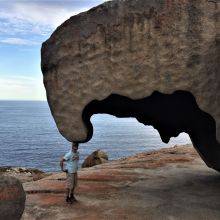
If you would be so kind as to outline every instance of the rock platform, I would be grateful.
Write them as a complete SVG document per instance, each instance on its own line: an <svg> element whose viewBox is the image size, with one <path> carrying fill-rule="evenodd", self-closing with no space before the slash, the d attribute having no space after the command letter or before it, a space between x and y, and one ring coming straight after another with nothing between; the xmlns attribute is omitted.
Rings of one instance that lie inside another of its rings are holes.
<svg viewBox="0 0 220 220"><path fill-rule="evenodd" d="M77 202L71 205L65 203L64 199L65 187L65 173L55 173L38 181L22 183L27 195L25 211L22 218L23 220L42 219L81 219L85 220L106 219L116 220L120 219L173 220L178 219L197 220L210 219L215 220L220 219L220 174L212 169L208 168L191 145L175 146L171 148L167 148L156 151L141 153L134 156L79 170L79 178L78 187L76 193Z"/></svg>

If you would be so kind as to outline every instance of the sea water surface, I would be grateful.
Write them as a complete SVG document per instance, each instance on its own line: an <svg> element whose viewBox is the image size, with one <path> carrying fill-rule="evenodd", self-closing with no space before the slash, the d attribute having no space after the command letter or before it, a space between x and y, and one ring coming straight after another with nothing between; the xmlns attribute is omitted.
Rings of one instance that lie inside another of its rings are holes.
<svg viewBox="0 0 220 220"><path fill-rule="evenodd" d="M18 166L30 168L35 168L50 172L59 170L59 161L62 155L70 149L71 144L63 138L58 131L49 109L47 102L43 101L0 101L0 166ZM95 150L100 149L107 152L110 160L112 160L127 156L133 155L140 152L153 150L171 146L178 144L184 144L191 143L188 135L184 133L180 134L177 138L172 138L168 144L164 144L161 140L157 130L150 126L145 126L133 118L117 118L113 116L105 114L99 114L93 116L91 120L94 128L93 138L88 142L80 145L79 149L80 157L80 165L86 157Z"/></svg>

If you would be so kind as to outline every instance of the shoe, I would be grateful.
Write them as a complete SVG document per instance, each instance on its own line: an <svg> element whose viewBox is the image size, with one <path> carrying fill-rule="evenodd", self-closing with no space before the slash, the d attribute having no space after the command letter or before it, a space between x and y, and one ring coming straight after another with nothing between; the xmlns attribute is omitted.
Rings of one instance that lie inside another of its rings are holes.
<svg viewBox="0 0 220 220"><path fill-rule="evenodd" d="M66 202L69 203L71 201L69 196L66 197Z"/></svg>
<svg viewBox="0 0 220 220"><path fill-rule="evenodd" d="M75 202L77 202L77 199L73 196L72 200Z"/></svg>
<svg viewBox="0 0 220 220"><path fill-rule="evenodd" d="M74 195L72 194L71 193L70 200L73 202L77 202L77 201Z"/></svg>

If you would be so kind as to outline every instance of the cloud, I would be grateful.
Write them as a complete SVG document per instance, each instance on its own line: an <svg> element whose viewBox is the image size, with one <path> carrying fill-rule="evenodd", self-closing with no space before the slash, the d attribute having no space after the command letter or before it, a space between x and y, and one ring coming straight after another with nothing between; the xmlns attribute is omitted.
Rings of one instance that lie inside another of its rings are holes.
<svg viewBox="0 0 220 220"><path fill-rule="evenodd" d="M63 22L70 17L83 11L85 11L91 7L103 2L105 0L76 0L72 1L68 0L64 1L58 1L6 1L1 2L0 15L0 33L10 33L10 35L15 34L25 34L32 33L42 35L46 35L50 34L53 30Z"/></svg>
<svg viewBox="0 0 220 220"><path fill-rule="evenodd" d="M9 100L46 100L46 96L45 91L42 80L42 78L38 77L34 78L36 77L16 76L0 76L0 86L1 84L0 91L0 99Z"/></svg>
<svg viewBox="0 0 220 220"><path fill-rule="evenodd" d="M7 62L3 65L2 71L8 72L9 71L25 72L26 66L18 67L15 65L11 65L11 56L4 56L13 50L13 59L15 63L26 63L26 60L39 56L39 48L33 46L39 44L47 39L54 29L71 16L77 14L101 3L105 0L25 0L0 0L0 43L1 51L0 56L4 57L3 62ZM31 77L17 76L17 74L4 75L0 73L0 99L18 99L41 100L46 100L45 90L42 81L42 77ZM34 64L33 72L38 71L32 59L30 63ZM21 58L20 53L18 53L21 49L24 51ZM32 53L26 53L26 52L33 47ZM15 45L20 45L19 50L13 46ZM2 44L12 45L5 47ZM33 55L33 51L36 51L36 56ZM20 70L24 67L23 71ZM33 67L29 67L30 70ZM28 74L31 76L34 74Z"/></svg>
<svg viewBox="0 0 220 220"><path fill-rule="evenodd" d="M54 28L70 17L70 16L78 13L83 10L85 10L83 8L77 9L79 10L69 7L64 7L61 5L42 4L42 2L37 3L33 2L28 4L20 2L14 5L14 7L15 17L21 20L31 23L39 24L47 26L49 26L52 28Z"/></svg>
<svg viewBox="0 0 220 220"><path fill-rule="evenodd" d="M23 45L30 46L39 44L38 42L25 39L17 38L8 38L0 40L0 44L1 43L16 45Z"/></svg>

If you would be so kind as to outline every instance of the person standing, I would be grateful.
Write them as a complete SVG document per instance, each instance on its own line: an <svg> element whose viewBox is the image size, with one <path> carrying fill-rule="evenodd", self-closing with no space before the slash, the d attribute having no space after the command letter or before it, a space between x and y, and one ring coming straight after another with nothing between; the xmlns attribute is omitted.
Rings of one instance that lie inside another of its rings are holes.
<svg viewBox="0 0 220 220"><path fill-rule="evenodd" d="M60 163L61 170L64 172L66 172L66 201L67 203L71 203L75 201L77 201L74 195L74 192L77 185L77 174L79 158L78 145L78 143L72 143L72 147L70 151L64 155L65 156L61 158ZM66 165L65 167L67 167L64 170L64 161Z"/></svg>

